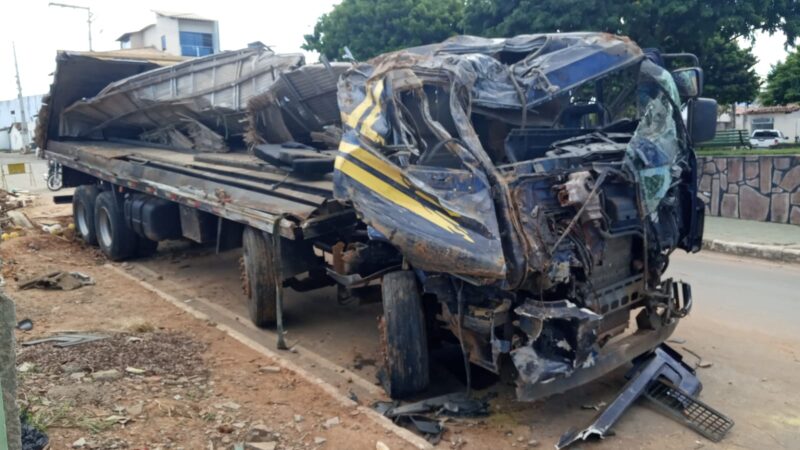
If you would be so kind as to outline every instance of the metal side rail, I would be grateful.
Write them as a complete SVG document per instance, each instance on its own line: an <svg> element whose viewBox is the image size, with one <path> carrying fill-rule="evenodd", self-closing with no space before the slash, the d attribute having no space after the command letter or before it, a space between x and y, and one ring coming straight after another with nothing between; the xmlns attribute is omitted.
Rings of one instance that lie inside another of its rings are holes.
<svg viewBox="0 0 800 450"><path fill-rule="evenodd" d="M695 399L703 387L693 369L683 362L681 355L666 345L661 344L655 351L636 360L629 381L614 401L603 410L590 425L582 430L571 429L564 434L556 445L557 449L565 448L580 440L586 440L593 437L604 438L627 409L641 396L647 397L691 428L712 440L717 441L734 425L731 420Z"/></svg>

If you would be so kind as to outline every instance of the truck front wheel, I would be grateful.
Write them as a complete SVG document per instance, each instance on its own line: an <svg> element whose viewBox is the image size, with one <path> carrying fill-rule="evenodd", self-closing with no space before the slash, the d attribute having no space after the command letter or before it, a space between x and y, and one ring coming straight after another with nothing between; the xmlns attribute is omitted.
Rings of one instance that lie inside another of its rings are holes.
<svg viewBox="0 0 800 450"><path fill-rule="evenodd" d="M382 281L383 315L380 326L384 364L380 378L387 393L393 398L402 398L426 390L429 384L429 362L425 320L419 290L415 276L412 271L396 271L384 275Z"/></svg>
<svg viewBox="0 0 800 450"><path fill-rule="evenodd" d="M264 327L274 324L276 317L276 275L273 269L273 254L271 242L267 239L265 233L252 227L245 227L243 234L243 287L248 299L248 309L251 320L257 327Z"/></svg>
<svg viewBox="0 0 800 450"><path fill-rule="evenodd" d="M113 261L120 261L135 255L139 236L126 224L122 209L118 205L113 192L106 191L99 194L96 199L94 211L94 219L97 241L104 254Z"/></svg>
<svg viewBox="0 0 800 450"><path fill-rule="evenodd" d="M83 241L90 245L97 245L97 240L95 227L94 214L95 204L99 191L98 187L94 185L81 185L76 188L73 195L73 218L77 233Z"/></svg>

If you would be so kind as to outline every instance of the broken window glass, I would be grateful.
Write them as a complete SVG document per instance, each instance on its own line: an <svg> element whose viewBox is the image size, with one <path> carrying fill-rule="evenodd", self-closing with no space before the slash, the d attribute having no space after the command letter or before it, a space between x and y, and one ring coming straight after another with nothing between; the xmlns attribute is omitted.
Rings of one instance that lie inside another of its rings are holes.
<svg viewBox="0 0 800 450"><path fill-rule="evenodd" d="M679 155L680 149L676 128L674 105L680 104L677 88L669 72L649 60L644 60L641 65L637 98L640 120L635 132L626 149L626 162L638 175L641 194L646 213L650 214L656 210L661 200L666 194L672 182L672 168Z"/></svg>

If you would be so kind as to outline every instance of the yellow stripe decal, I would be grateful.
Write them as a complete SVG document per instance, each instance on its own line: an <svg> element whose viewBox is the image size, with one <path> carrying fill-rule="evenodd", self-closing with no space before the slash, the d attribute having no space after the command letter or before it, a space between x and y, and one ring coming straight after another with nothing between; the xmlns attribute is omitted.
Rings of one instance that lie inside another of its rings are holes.
<svg viewBox="0 0 800 450"><path fill-rule="evenodd" d="M376 132L372 127L379 116L381 111L381 97L384 85L382 81L378 81L371 87L365 87L365 96L361 103L354 108L349 114L342 112L342 119L343 123L356 130L370 140L379 144L384 144L384 138ZM374 105L374 107L364 119L361 126L358 126L359 121L369 108Z"/></svg>
<svg viewBox="0 0 800 450"><path fill-rule="evenodd" d="M399 169L381 159L365 149L356 145L348 143L342 140L339 147L339 151L352 156L378 172L388 177L402 186L410 188L410 184L403 178Z"/></svg>
<svg viewBox="0 0 800 450"><path fill-rule="evenodd" d="M432 210L413 198L380 179L366 170L338 155L335 161L335 168L387 200L410 211L449 232L461 235L467 242L474 243L465 230L449 217L441 212Z"/></svg>
<svg viewBox="0 0 800 450"><path fill-rule="evenodd" d="M384 85L381 79L373 89L372 92L375 105L368 115L363 121L359 130L359 132L372 141L381 144L385 143L383 137L374 130L373 126L380 114L382 109L381 97Z"/></svg>
<svg viewBox="0 0 800 450"><path fill-rule="evenodd" d="M349 114L342 111L342 121L346 124L355 129L361 117L373 103L371 96L369 91L365 91L365 96L361 103L354 108Z"/></svg>

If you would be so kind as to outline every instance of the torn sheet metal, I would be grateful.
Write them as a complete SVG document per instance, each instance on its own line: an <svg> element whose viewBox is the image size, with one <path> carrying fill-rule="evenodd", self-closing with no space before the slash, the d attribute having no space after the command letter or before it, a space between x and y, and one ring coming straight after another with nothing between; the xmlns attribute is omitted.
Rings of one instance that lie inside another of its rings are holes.
<svg viewBox="0 0 800 450"><path fill-rule="evenodd" d="M351 66L346 63L329 63L308 65L283 73L281 77L264 92L251 98L247 105L248 128L245 137L245 142L250 146L267 143L278 144L293 141L325 148L337 148L340 134L330 142L321 142L316 138L318 133L324 133L328 127L338 128L340 124L340 114L337 103L337 85L340 75Z"/></svg>
<svg viewBox="0 0 800 450"><path fill-rule="evenodd" d="M579 33L521 35L509 38L487 38L472 36L455 36L441 43L408 49L410 53L430 56L428 65L434 67L442 64L433 55L459 55L450 59L454 65L460 66L474 78L471 100L475 106L496 109L518 109L521 103L520 91L514 84L520 86L526 107L531 108L543 103L560 93L639 61L643 53L636 44L626 38L604 33Z"/></svg>
<svg viewBox="0 0 800 450"><path fill-rule="evenodd" d="M49 94L45 96L37 118L35 141L38 147L45 149L48 139L57 138L59 134L61 111L65 108L77 101L94 96L110 83L161 67L166 67L182 62L185 58L168 54L154 49L121 49L107 52L90 52L58 51L56 58L56 66Z"/></svg>
<svg viewBox="0 0 800 450"><path fill-rule="evenodd" d="M520 328L527 334L531 344L519 347L509 352L520 376L519 384L549 383L556 378L569 376L575 369L592 367L598 350L596 346L597 330L601 321L601 316L585 308L581 308L566 300L542 303L527 302L514 310L519 317Z"/></svg>
<svg viewBox="0 0 800 450"><path fill-rule="evenodd" d="M452 417L481 417L489 414L489 408L488 397L478 399L464 392L458 392L434 397L400 406L398 402L376 402L372 407L379 413L391 419L396 423L411 427L423 435L434 445L438 442L444 429L444 425L434 418L442 415Z"/></svg>
<svg viewBox="0 0 800 450"><path fill-rule="evenodd" d="M489 109L488 117L501 117L508 127L525 120L527 125L552 125L553 118L531 110L568 90L640 61L643 52L627 39L599 33L576 33L572 34L519 36L511 39L488 39L460 36L436 45L416 48L381 56L344 74L339 86L339 103L345 133L340 148L339 166L334 178L336 198L351 201L367 223L390 239L417 268L433 271L446 271L489 281L506 279L512 285L522 282L526 257L543 260L542 252L526 252L526 246L543 247L540 242L525 244L514 200L484 143L491 137L478 133L469 113ZM501 226L507 230L505 241L501 237Z"/></svg>
<svg viewBox="0 0 800 450"><path fill-rule="evenodd" d="M245 127L245 115L247 103L252 97L264 91L278 79L283 72L297 68L303 64L304 58L299 54L279 55L264 47L250 47L242 50L223 52L187 61L169 67L152 70L111 83L94 96L72 104L61 113L59 135L63 137L101 137L106 134L118 137L135 137L144 130L175 124L187 118L201 122L226 139L243 135Z"/></svg>
<svg viewBox="0 0 800 450"><path fill-rule="evenodd" d="M386 78L374 76L372 67L360 67L346 73L339 85L339 102L344 130L334 173L334 189L336 197L353 203L365 222L400 248L405 257L416 267L434 271L457 271L494 279L504 277L505 266L489 181L473 162L471 167L458 156L470 158L464 143L436 122L420 123L424 133L433 136L428 144L405 133L402 123L396 123L396 132L402 134L405 141L390 145L392 126L389 119L396 119L401 107L418 118L431 116L422 80L409 70L399 71ZM466 113L454 97L450 102L451 110L466 118ZM427 158L420 159L421 145L432 145ZM381 150L387 144L391 149Z"/></svg>

